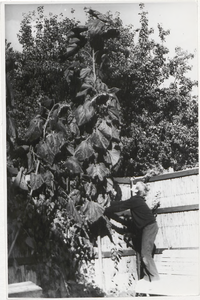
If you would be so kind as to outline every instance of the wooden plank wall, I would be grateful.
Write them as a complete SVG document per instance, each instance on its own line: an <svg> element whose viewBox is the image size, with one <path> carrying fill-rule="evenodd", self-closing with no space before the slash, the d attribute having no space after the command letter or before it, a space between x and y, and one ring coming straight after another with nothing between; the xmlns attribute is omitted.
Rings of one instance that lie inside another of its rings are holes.
<svg viewBox="0 0 200 300"><path fill-rule="evenodd" d="M169 173L158 176L152 177L148 184L149 188L149 192L147 198L147 204L152 208L155 202L156 201L160 201L160 207L158 210L157 219L159 230L156 240L157 254L161 252L163 249L176 248L199 248L199 182L198 169L192 169L173 173ZM133 250L126 247L125 243L120 239L120 235L114 233L114 237L115 245L106 237L102 239L101 244L102 258L102 270L104 279L101 282L101 287L107 292L111 290L123 289L134 289L135 281L133 278L137 279L136 264L136 258ZM115 180L118 182L122 191L122 201L130 197L130 178L116 178ZM122 257L118 265L118 273L115 272L114 263L111 258L111 250L117 247L119 250L123 250ZM98 274L98 258L96 264L96 271ZM121 243L122 247L117 246L119 240ZM97 279L97 284L99 281L99 273ZM143 178L136 178L136 180L140 180Z"/></svg>

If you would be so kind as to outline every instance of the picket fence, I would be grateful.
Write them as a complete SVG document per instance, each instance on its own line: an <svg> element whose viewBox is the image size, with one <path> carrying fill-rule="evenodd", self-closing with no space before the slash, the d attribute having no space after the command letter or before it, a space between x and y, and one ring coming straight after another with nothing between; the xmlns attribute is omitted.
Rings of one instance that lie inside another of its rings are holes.
<svg viewBox="0 0 200 300"><path fill-rule="evenodd" d="M159 229L155 243L157 248L155 258L165 249L180 249L199 248L199 180L198 169L190 169L188 170L164 174L152 177L149 182L149 190L147 198L147 203L151 208L156 202L160 201L160 206L157 211L157 221ZM136 254L131 248L127 248L121 236L117 233L113 233L115 245L106 237L99 239L97 253L97 257L95 261L95 282L107 293L111 295L116 294L116 290L121 296L134 295L134 288L138 278ZM114 178L121 188L123 201L131 196L131 178ZM112 258L111 252L121 249L121 258L117 266ZM135 182L144 178L135 178Z"/></svg>

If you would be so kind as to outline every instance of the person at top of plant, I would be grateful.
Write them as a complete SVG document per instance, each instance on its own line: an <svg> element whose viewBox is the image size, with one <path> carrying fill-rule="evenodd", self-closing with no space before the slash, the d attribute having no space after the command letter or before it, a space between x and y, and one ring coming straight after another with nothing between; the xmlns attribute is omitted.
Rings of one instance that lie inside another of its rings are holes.
<svg viewBox="0 0 200 300"><path fill-rule="evenodd" d="M104 214L109 217L114 219L114 213L121 212L130 209L131 215L133 222L137 229L141 230L142 234L141 239L141 254L142 260L144 264L144 280L150 281L159 279L159 275L154 261L152 255L153 250L154 246L154 242L158 231L158 226L155 218L151 210L146 203L144 197L146 196L148 189L145 183L138 181L135 186L135 195L129 199L124 201L118 201L112 202L110 206L105 209Z"/></svg>

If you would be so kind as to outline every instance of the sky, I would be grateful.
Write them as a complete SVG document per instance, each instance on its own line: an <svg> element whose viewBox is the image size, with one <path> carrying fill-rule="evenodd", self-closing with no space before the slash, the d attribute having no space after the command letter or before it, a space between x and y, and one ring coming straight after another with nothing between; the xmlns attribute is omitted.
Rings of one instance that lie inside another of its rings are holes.
<svg viewBox="0 0 200 300"><path fill-rule="evenodd" d="M130 2L120 1L112 1L100 2L94 1L86 3L74 1L67 1L52 3L43 0L43 2L39 2L25 1L21 2L13 1L5 2L5 38L12 43L12 47L16 50L21 50L21 45L18 43L17 34L20 28L20 23L23 17L23 13L28 13L29 11L36 10L39 5L44 5L44 13L48 16L50 12L57 14L63 13L64 17L74 18L83 24L85 23L86 17L84 10L84 7L90 7L102 13L105 13L110 10L112 13L119 12L124 25L134 24L135 29L139 27L139 22L140 16L137 14L140 12L139 5L140 2L128 1ZM170 34L166 40L166 45L170 51L169 57L175 54L174 49L178 46L191 53L195 53L195 59L192 60L193 70L191 74L192 79L198 79L197 68L198 29L198 0L191 0L185 1L181 0L179 1L156 1L152 2L148 1L143 1L145 4L145 11L148 11L149 26L157 30L157 24L160 23L165 30L170 30ZM155 38L158 36L157 31L155 31ZM74 13L71 12L73 7Z"/></svg>

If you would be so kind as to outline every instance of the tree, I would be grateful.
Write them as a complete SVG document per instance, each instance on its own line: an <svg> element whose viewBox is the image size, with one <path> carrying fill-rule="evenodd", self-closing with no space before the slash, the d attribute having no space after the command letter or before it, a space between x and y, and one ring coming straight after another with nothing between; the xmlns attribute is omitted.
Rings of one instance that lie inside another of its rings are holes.
<svg viewBox="0 0 200 300"><path fill-rule="evenodd" d="M109 51L109 60L104 66L105 82L109 85L115 84L120 90L118 96L122 109L122 141L124 145L122 166L118 173L118 176L127 176L144 175L148 169L156 167L163 169L173 168L175 170L180 170L189 167L193 167L197 165L198 161L197 147L198 139L198 127L197 123L198 113L198 109L197 98L191 94L193 86L198 84L187 77L187 71L191 69L189 62L194 56L185 52L177 46L176 51L176 55L171 59L167 57L169 51L165 44L166 39L170 32L164 30L160 24L158 24L158 32L160 43L151 38L154 29L148 27L148 13L144 11L144 5L140 5L140 28L125 29L120 26L120 36L119 40L115 42L114 46L111 40L107 46L110 50L114 47L120 52ZM125 51L119 51L121 47Z"/></svg>

